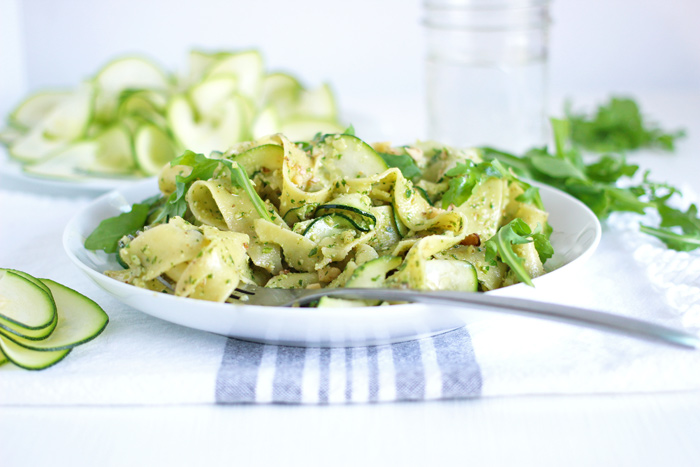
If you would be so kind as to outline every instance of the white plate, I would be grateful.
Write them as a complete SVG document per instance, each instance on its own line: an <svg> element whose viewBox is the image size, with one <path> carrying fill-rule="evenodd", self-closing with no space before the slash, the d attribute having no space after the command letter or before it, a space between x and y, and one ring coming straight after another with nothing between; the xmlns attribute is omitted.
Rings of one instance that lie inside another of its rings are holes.
<svg viewBox="0 0 700 467"><path fill-rule="evenodd" d="M20 163L9 156L6 149L0 146L0 175L9 180L13 180L26 189L40 190L46 188L63 193L81 195L95 195L100 194L127 186L142 182L143 179L128 178L90 177L87 176L79 179L67 179L44 177L33 175L23 171Z"/></svg>
<svg viewBox="0 0 700 467"><path fill-rule="evenodd" d="M85 250L83 246L85 239L102 220L129 210L131 205L152 196L156 191L153 181L149 180L101 196L82 210L70 221L65 230L63 240L65 250L73 262L102 288L124 303L152 316L188 327L246 340L284 345L333 347L375 345L415 339L444 332L461 327L483 317L484 313L464 307L435 310L421 304L412 304L384 307L340 308L327 309L267 307L216 303L157 293L119 282L104 275L104 270L121 269L113 255ZM548 279L566 274L591 256L600 241L601 227L595 215L584 205L570 196L552 188L540 186L543 201L550 214L550 223L554 230L551 239L556 254L547 263L554 271L534 280L535 285ZM517 295L527 287L521 283L499 290L499 294Z"/></svg>

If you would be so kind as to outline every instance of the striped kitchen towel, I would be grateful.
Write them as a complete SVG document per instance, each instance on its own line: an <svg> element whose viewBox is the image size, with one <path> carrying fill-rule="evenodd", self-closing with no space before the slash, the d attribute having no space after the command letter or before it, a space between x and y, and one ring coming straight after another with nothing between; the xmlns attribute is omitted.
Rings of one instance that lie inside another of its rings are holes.
<svg viewBox="0 0 700 467"><path fill-rule="evenodd" d="M381 346L347 348L307 348L267 345L231 339L227 341L216 384L216 403L319 403L399 401L479 396L481 391L481 374L474 353L468 331L463 328L429 338Z"/></svg>
<svg viewBox="0 0 700 467"><path fill-rule="evenodd" d="M0 405L128 405L271 403L298 404L325 404L428 400L534 394L576 394L695 390L700 388L700 352L683 350L561 324L519 317L496 315L450 332L423 339L388 345L351 348L298 348L245 342L162 321L130 308L77 272L62 252L61 231L75 210L88 200L60 200L0 191L0 204L9 220L27 212L41 212L42 216L26 216L11 229L1 229L0 265L61 282L93 298L110 314L110 324L97 339L74 349L63 362L43 371L29 371L7 364L0 366ZM634 316L664 324L700 331L700 252L673 252L638 231L638 219L621 216L608 221L598 252L573 276L563 277L561 282L541 283L526 297Z"/></svg>

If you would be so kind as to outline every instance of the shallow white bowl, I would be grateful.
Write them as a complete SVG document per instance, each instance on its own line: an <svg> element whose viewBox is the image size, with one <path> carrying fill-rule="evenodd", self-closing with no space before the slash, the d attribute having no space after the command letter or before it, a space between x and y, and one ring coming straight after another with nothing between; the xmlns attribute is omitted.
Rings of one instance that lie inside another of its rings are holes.
<svg viewBox="0 0 700 467"><path fill-rule="evenodd" d="M83 245L86 238L103 219L128 211L133 203L140 202L156 193L154 180L146 181L116 190L99 197L75 215L66 227L63 238L64 247L71 260L103 289L124 303L152 316L192 328L246 340L285 345L335 347L378 345L415 339L444 332L461 327L484 317L484 313L464 306L438 309L420 304L399 305L383 307L337 308L328 309L267 307L216 303L158 293L125 284L104 275L103 271L121 269L114 255L86 250ZM534 280L535 286L542 281L567 274L589 258L600 242L601 228L596 217L586 206L567 194L546 186L539 187L554 232L550 238L556 254L546 263L551 272ZM499 294L516 295L528 286L521 284L498 290Z"/></svg>

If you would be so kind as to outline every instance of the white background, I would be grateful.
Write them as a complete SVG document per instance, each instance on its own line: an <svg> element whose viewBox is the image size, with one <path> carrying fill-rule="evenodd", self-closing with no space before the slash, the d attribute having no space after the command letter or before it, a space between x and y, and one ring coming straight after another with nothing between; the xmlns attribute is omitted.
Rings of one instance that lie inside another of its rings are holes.
<svg viewBox="0 0 700 467"><path fill-rule="evenodd" d="M460 463L473 465L594 466L699 465L700 397L697 392L674 394L512 397L464 401L323 407L250 406L84 407L0 407L0 456L13 465L199 465L373 465L431 465ZM388 138L423 131L423 40L419 0L288 1L62 0L0 0L0 113L4 114L27 91L47 86L69 86L94 73L111 55L137 52L152 56L169 69L183 67L188 48L229 49L256 47L263 52L270 69L291 70L310 85L331 81L344 109L364 112ZM700 2L694 0L555 0L552 7L550 81L553 95L602 99L612 93L634 94L649 102L654 114L671 127L693 121L696 130L700 116ZM698 138L684 144L683 154L653 168L658 178L698 184ZM660 160L655 154L641 161Z"/></svg>
<svg viewBox="0 0 700 467"><path fill-rule="evenodd" d="M137 53L152 57L170 70L182 70L186 63L186 53L192 46L209 50L258 48L264 55L268 69L291 71L309 85L331 82L343 108L352 119L354 111L370 117L379 137L423 137L423 66L424 49L420 0L356 0L349 2L310 0L283 1L277 0L242 1L206 0L189 1L145 0L0 0L0 112L5 113L28 91L44 87L71 86L89 76L114 55ZM700 2L692 0L554 0L551 8L552 24L550 38L550 84L552 97L596 96L600 101L611 93L634 94L671 90L684 92L700 90ZM402 130L392 125L392 109L385 109L387 99L397 108L393 111L415 113L414 126ZM554 99L554 110L560 110L560 100Z"/></svg>

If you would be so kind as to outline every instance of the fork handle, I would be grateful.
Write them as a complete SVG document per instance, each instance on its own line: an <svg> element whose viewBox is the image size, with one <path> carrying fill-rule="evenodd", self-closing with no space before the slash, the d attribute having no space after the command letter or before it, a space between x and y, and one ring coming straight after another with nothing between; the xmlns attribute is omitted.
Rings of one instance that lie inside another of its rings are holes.
<svg viewBox="0 0 700 467"><path fill-rule="evenodd" d="M682 330L664 326L633 318L597 311L557 304L518 298L477 293L447 291L429 292L407 290L338 288L340 289L324 289L317 294L300 297L298 303L305 304L324 296L329 296L352 299L373 299L391 301L404 301L453 306L457 304L468 305L479 310L492 311L540 318L612 332L693 349L700 348L700 338L696 335Z"/></svg>

